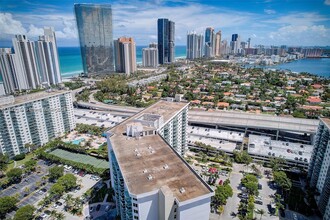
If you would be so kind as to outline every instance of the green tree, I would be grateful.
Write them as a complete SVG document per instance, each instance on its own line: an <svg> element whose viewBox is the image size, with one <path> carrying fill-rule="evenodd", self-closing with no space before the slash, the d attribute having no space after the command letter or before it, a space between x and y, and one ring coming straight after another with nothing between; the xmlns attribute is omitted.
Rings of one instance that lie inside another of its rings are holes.
<svg viewBox="0 0 330 220"><path fill-rule="evenodd" d="M258 209L257 208L256 213L260 215L260 220L261 220L263 215L266 213L264 209Z"/></svg>
<svg viewBox="0 0 330 220"><path fill-rule="evenodd" d="M0 154L0 171L5 171L7 169L8 165L9 159L8 155Z"/></svg>
<svg viewBox="0 0 330 220"><path fill-rule="evenodd" d="M292 186L292 182L291 181L287 176L285 172L281 171L275 171L273 174L273 178L275 183L279 185L284 191L286 191L290 190Z"/></svg>
<svg viewBox="0 0 330 220"><path fill-rule="evenodd" d="M219 185L216 190L215 193L215 200L217 204L221 205L225 205L227 201L227 199L233 195L233 191L230 185L229 184Z"/></svg>
<svg viewBox="0 0 330 220"><path fill-rule="evenodd" d="M27 196L29 194L30 190L30 188L29 187L25 187L23 191L24 192L24 196Z"/></svg>
<svg viewBox="0 0 330 220"><path fill-rule="evenodd" d="M17 182L21 180L22 172L22 170L18 168L14 168L10 170L6 173L6 175L10 182Z"/></svg>
<svg viewBox="0 0 330 220"><path fill-rule="evenodd" d="M235 162L240 163L244 163L245 165L249 165L252 161L252 159L249 154L245 151L234 151L234 156Z"/></svg>
<svg viewBox="0 0 330 220"><path fill-rule="evenodd" d="M9 196L5 196L0 198L0 217L3 217L10 211L17 206L16 205L16 204L19 200L17 198Z"/></svg>
<svg viewBox="0 0 330 220"><path fill-rule="evenodd" d="M59 178L63 176L64 172L64 167L55 166L55 167L50 168L49 171L49 179L53 180L57 180Z"/></svg>
<svg viewBox="0 0 330 220"><path fill-rule="evenodd" d="M270 159L270 167L271 167L273 171L277 171L283 168L283 166L285 163L285 159L282 157L274 157Z"/></svg>
<svg viewBox="0 0 330 220"><path fill-rule="evenodd" d="M296 98L290 95L287 97L287 99L285 105L286 108L289 109L290 113L295 110L296 110L296 109L298 102Z"/></svg>
<svg viewBox="0 0 330 220"><path fill-rule="evenodd" d="M32 159L24 163L25 169L27 172L35 171L36 165L37 165L37 161Z"/></svg>
<svg viewBox="0 0 330 220"><path fill-rule="evenodd" d="M50 213L50 219L53 220L63 220L65 218L64 214L56 211L57 210L52 210Z"/></svg>
<svg viewBox="0 0 330 220"><path fill-rule="evenodd" d="M53 197L57 197L61 196L64 192L65 190L64 186L58 183L56 183L53 185L52 186L49 191L49 194Z"/></svg>
<svg viewBox="0 0 330 220"><path fill-rule="evenodd" d="M62 185L64 187L65 191L67 191L77 186L77 177L76 177L72 174L67 174L63 176L58 179L57 183Z"/></svg>
<svg viewBox="0 0 330 220"><path fill-rule="evenodd" d="M248 193L254 195L258 195L258 181L257 177L251 174L247 174L244 178L241 179L241 184L245 187L246 187Z"/></svg>
<svg viewBox="0 0 330 220"><path fill-rule="evenodd" d="M31 205L28 205L24 206L18 209L13 219L14 220L30 220L34 219L34 215L35 207Z"/></svg>
<svg viewBox="0 0 330 220"><path fill-rule="evenodd" d="M254 195L258 195L258 183L252 182L248 182L243 186L245 186L248 193Z"/></svg>

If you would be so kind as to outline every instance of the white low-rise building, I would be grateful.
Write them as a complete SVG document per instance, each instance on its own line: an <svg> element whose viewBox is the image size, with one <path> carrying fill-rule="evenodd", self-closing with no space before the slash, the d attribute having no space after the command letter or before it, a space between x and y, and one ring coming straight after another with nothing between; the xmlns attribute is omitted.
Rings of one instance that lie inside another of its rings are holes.
<svg viewBox="0 0 330 220"><path fill-rule="evenodd" d="M263 161L267 162L270 158L274 158L279 157L285 159L287 167L295 168L301 168L307 170L309 162L310 162L311 156L313 149L313 145L309 145L305 144L288 142L282 141L273 140L267 136L249 135L248 152L254 159Z"/></svg>

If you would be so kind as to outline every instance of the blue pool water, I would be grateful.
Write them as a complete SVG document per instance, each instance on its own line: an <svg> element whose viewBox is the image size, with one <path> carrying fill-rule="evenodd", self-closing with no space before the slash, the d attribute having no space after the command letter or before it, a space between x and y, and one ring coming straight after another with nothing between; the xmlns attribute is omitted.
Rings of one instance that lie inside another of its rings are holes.
<svg viewBox="0 0 330 220"><path fill-rule="evenodd" d="M79 138L81 139L78 139L71 141L72 144L81 145L79 144L85 140L84 138Z"/></svg>

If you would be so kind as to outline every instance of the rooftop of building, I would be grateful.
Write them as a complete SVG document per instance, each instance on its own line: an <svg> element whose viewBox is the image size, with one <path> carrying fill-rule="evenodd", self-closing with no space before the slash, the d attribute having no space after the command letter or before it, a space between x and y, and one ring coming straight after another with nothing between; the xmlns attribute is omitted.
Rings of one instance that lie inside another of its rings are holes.
<svg viewBox="0 0 330 220"><path fill-rule="evenodd" d="M264 156L269 157L282 157L288 160L300 162L309 163L313 149L313 145L309 145L305 144L282 141L271 140L271 138L266 136L250 135L249 136L248 152L252 154Z"/></svg>
<svg viewBox="0 0 330 220"><path fill-rule="evenodd" d="M70 93L70 91L64 90L46 90L48 91L44 91L33 93L27 94L25 95L15 96L13 102L9 102L11 103L5 102L3 104L0 97L0 109L9 108L7 107L12 107L23 104L39 100L54 96L67 93ZM14 97L12 96L5 96L4 99L8 99L10 97Z"/></svg>
<svg viewBox="0 0 330 220"><path fill-rule="evenodd" d="M330 130L330 118L320 118L320 119Z"/></svg>
<svg viewBox="0 0 330 220"><path fill-rule="evenodd" d="M171 190L174 196L181 202L211 193L212 191L191 169L189 166L159 135L152 135L135 138L126 136L126 126L144 114L157 114L162 116L165 123L186 107L188 103L160 101L130 118L110 130L110 136L111 144L126 184L131 194L137 195L158 190L163 186L168 186ZM179 191L184 187L184 192Z"/></svg>
<svg viewBox="0 0 330 220"><path fill-rule="evenodd" d="M283 130L296 132L307 133L316 133L317 127L319 123L319 120L307 119L296 118L288 117L274 116L263 114L256 114L243 112L225 111L215 111L211 112L201 111L190 111L189 116L189 122L205 122L211 124L215 124L232 126L247 127L251 128L255 127L274 130Z"/></svg>

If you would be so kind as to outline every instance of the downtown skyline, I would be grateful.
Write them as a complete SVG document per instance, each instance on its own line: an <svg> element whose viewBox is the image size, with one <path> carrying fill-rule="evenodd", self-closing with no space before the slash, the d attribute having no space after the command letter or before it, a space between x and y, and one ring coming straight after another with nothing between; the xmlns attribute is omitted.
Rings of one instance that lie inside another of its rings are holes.
<svg viewBox="0 0 330 220"><path fill-rule="evenodd" d="M165 16L176 23L176 34L175 39L176 45L186 45L186 33L192 31L203 33L206 27L211 27L222 32L222 39L230 40L232 34L238 33L244 42L251 37L251 45L263 44L268 45L311 46L326 46L330 45L330 22L329 12L330 8L330 0L306 1L284 1L263 0L231 2L227 0L221 1L182 1L178 0L170 1L145 1L130 0L125 4L121 1L95 1L91 3L111 3L113 11L113 23L114 39L123 36L132 36L135 40L137 45L147 45L151 42L157 41L157 19ZM2 0L3 4L0 8L0 47L10 46L14 34L26 34L29 38L34 39L41 34L44 26L51 26L55 28L58 46L79 46L76 23L73 11L73 4L86 1L49 1L44 5L41 0L17 1Z"/></svg>

